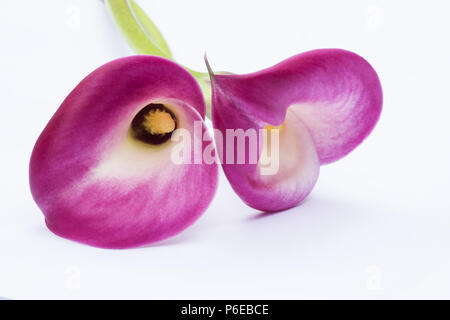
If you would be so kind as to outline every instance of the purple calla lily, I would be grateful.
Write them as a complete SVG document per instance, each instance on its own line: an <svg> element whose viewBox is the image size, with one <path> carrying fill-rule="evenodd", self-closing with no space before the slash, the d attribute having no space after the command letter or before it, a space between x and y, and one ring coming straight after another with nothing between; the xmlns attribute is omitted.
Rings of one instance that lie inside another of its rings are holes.
<svg viewBox="0 0 450 320"><path fill-rule="evenodd" d="M265 138L259 135L257 141L259 162L240 164L224 158L230 153L229 144L223 144L223 150L218 149L224 171L234 190L251 207L265 211L278 211L292 207L300 203L311 191L318 177L320 165L333 162L343 157L353 150L367 137L374 127L380 115L382 106L382 90L377 74L367 61L352 52L336 49L322 49L299 54L272 67L258 72L246 75L214 75L210 69L212 88L212 120L217 135L224 136L228 130L265 130L269 132L276 128L279 132L279 170L270 176L262 174L261 154L271 143L270 138ZM251 143L247 143L244 150L247 154L251 153Z"/></svg>
<svg viewBox="0 0 450 320"><path fill-rule="evenodd" d="M213 198L217 186L218 172L217 164L195 163L188 165L178 165L171 161L171 151L178 144L170 139L175 129L184 129L191 133L194 139L200 139L208 134L203 122L205 114L205 103L200 89L194 78L180 66L163 58L151 56L133 56L115 60L97 69L84 79L67 97L41 134L33 150L30 165L30 184L33 197L44 214L47 226L57 235L94 246L109 248L126 248L144 245L175 235L193 223L205 210ZM200 132L194 130L194 122L202 123ZM202 145L203 149L208 148L210 142Z"/></svg>

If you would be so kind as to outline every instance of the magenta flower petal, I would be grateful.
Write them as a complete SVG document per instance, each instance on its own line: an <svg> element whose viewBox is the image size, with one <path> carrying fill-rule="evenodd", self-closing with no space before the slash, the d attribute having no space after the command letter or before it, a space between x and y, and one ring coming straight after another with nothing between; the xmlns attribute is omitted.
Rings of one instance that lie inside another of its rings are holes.
<svg viewBox="0 0 450 320"><path fill-rule="evenodd" d="M382 106L382 90L378 76L370 64L361 57L351 52L338 49L322 49L299 54L265 70L246 75L215 75L213 85L216 92L225 95L235 103L234 112L244 111L251 117L256 118L273 125L280 125L284 120L287 108L292 109L303 121L309 130L317 149L321 164L331 163L341 158L350 152L366 138L374 127L380 115ZM222 106L216 102L216 113L223 113Z"/></svg>
<svg viewBox="0 0 450 320"><path fill-rule="evenodd" d="M382 94L380 82L374 70L364 59L353 53L344 50L331 49L311 51L295 56L267 69L247 75L213 75L211 71L213 92L212 105L212 117L216 135L226 136L227 130L247 129L261 129L270 126L280 126L279 141L279 171L273 175L262 176L260 165L231 163L226 160L231 148L226 143L218 150L223 164L224 171L234 189L247 204L260 210L269 211L277 211L297 205L307 196L312 189L318 177L320 165L334 161L344 156L354 149L371 132L380 115L382 103ZM259 158L267 143L261 137L257 142ZM250 143L244 147L246 154L251 154Z"/></svg>
<svg viewBox="0 0 450 320"><path fill-rule="evenodd" d="M261 160L266 152L274 142L270 140L271 135L270 130L266 130L267 139L258 135L254 144L247 142L243 148L238 148L237 139L234 145L234 161L227 160L230 154L229 138L222 144L223 148L218 147L218 153L225 173L234 190L246 204L256 209L269 212L278 211L292 207L298 204L311 192L318 178L320 164L313 141L307 129L295 113L289 111L283 126L279 130L279 149L275 151L278 156L278 161L271 153L271 164L264 165ZM213 95L213 106L212 113L213 123L216 129L216 142L222 136L226 137L226 131L232 129L242 129L248 132L255 132L266 127L266 123L245 117L245 113L229 112L234 109L234 104L225 98L221 105L221 112L214 108L215 104L224 97L219 93ZM252 147L257 149L258 159L257 163L250 163L250 156ZM240 152L246 155L243 163L238 163L237 156Z"/></svg>
<svg viewBox="0 0 450 320"><path fill-rule="evenodd" d="M57 235L95 246L109 248L125 248L145 245L175 235L193 223L206 209L213 197L217 184L217 165L203 163L179 165L171 161L171 154L177 143L171 140L161 140L173 128L184 129L191 133L194 139L208 134L202 121L205 113L205 104L201 91L193 77L178 65L163 58L148 56L133 56L113 61L97 69L82 81L68 96L45 128L38 140L33 151L30 164L30 183L33 196L45 216L47 226ZM162 116L154 123L152 118L145 118L150 129L164 130L151 135L159 140L142 140L134 126L135 120L149 105L153 115ZM201 123L200 132L194 130L194 122ZM206 149L210 144L204 143L201 148ZM168 126L159 126L166 121Z"/></svg>

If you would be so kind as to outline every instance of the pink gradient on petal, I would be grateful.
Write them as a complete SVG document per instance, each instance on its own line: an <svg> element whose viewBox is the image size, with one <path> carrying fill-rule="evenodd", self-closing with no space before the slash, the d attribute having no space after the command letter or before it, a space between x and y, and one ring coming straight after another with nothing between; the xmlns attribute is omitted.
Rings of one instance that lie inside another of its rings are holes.
<svg viewBox="0 0 450 320"><path fill-rule="evenodd" d="M375 71L366 60L354 53L339 49L322 49L303 53L290 58L274 66L255 73L244 75L214 75L214 87L235 102L235 110L247 113L249 117L274 125L280 125L284 121L286 110L290 107L297 113L309 130L316 146L319 157L322 164L333 162L345 156L360 144L370 133L379 119L382 107L382 91L379 79ZM220 104L216 104L216 109L221 109Z"/></svg>

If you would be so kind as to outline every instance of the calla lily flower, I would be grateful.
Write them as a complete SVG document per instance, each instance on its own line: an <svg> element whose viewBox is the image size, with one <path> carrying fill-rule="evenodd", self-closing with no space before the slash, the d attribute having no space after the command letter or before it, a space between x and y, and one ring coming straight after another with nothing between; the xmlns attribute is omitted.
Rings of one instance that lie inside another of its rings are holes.
<svg viewBox="0 0 450 320"><path fill-rule="evenodd" d="M378 76L369 63L359 56L347 51L335 49L322 49L299 54L272 67L258 72L245 75L214 75L210 69L212 88L212 120L217 135L226 137L226 132L232 130L264 130L268 133L278 130L278 141L271 141L270 134L257 136L258 161L254 163L237 163L225 158L230 152L234 155L239 152L234 144L224 143L222 149L218 151L226 175L236 193L251 207L264 211L277 211L289 208L298 204L310 193L318 178L320 165L333 162L345 156L358 146L371 132L378 120L382 106L382 90ZM265 149L273 149L273 143L279 141L276 153L278 170L268 174L263 174L264 165L260 158ZM245 159L249 159L252 146L250 142L244 145Z"/></svg>
<svg viewBox="0 0 450 320"><path fill-rule="evenodd" d="M213 198L217 186L218 170L216 163L194 162L188 165L174 163L171 159L172 150L180 144L171 138L178 128L190 133L194 139L208 138L208 133L204 125L205 103L200 89L194 78L180 66L163 58L151 56L131 56L110 62L91 73L69 94L41 134L34 148L30 163L30 184L33 197L45 216L45 221L49 229L60 236L94 246L108 248L125 248L141 246L170 237L182 231L199 218ZM211 148L211 138L209 143L202 143L202 149ZM194 123L201 123L200 130L194 131Z"/></svg>

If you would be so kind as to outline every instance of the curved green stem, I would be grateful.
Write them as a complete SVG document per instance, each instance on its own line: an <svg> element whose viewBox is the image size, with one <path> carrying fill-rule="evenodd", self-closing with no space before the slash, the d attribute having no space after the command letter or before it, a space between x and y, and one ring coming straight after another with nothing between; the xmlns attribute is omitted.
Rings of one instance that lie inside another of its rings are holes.
<svg viewBox="0 0 450 320"><path fill-rule="evenodd" d="M105 4L108 11L122 34L132 49L140 54L147 54L161 56L169 59L173 59L169 47L164 38L154 23L150 20L142 9L132 0L105 0Z"/></svg>
<svg viewBox="0 0 450 320"><path fill-rule="evenodd" d="M132 0L105 0L105 4L112 18L132 49L139 54L145 54L159 56L172 60L174 60L167 43L161 33L153 22L137 4ZM192 74L199 84L204 96L207 108L207 115L210 119L211 113L211 87L209 74L195 71L185 67L186 70Z"/></svg>

